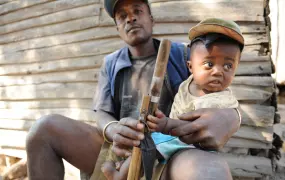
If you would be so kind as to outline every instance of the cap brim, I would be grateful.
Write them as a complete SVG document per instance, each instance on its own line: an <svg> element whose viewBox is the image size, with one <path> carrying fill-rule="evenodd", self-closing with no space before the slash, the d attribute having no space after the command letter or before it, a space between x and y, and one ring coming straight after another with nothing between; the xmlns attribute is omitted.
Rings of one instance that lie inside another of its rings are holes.
<svg viewBox="0 0 285 180"><path fill-rule="evenodd" d="M220 25L212 24L200 24L190 29L189 34L189 39L192 40L197 37L200 36L204 35L208 33L218 33L223 34L235 40L244 45L244 39L242 35L234 30Z"/></svg>
<svg viewBox="0 0 285 180"><path fill-rule="evenodd" d="M104 2L104 7L106 11L110 17L114 18L114 8L118 2L120 0L117 0L113 1L107 1L109 2L105 1Z"/></svg>
<svg viewBox="0 0 285 180"><path fill-rule="evenodd" d="M114 18L115 14L114 16L114 9L119 1L120 0L109 0L111 1L104 0L104 7L106 11L110 17ZM144 2L148 4L148 0L143 0Z"/></svg>

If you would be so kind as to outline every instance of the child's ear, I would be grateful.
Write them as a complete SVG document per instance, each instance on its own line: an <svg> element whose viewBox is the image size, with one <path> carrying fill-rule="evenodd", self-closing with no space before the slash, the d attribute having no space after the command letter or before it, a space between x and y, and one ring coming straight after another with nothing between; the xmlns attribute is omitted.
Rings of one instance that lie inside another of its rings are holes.
<svg viewBox="0 0 285 180"><path fill-rule="evenodd" d="M187 65L190 72L192 72L192 63L190 59L188 62L187 60Z"/></svg>

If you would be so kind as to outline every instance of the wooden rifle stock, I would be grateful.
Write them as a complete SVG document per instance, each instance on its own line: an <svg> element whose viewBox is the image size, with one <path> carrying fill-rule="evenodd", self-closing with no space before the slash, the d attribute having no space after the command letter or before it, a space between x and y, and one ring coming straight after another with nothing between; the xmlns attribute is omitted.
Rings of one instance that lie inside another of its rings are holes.
<svg viewBox="0 0 285 180"><path fill-rule="evenodd" d="M146 118L148 114L150 114L154 115L155 110L157 109L160 96L164 80L164 78L168 62L170 51L171 46L171 42L169 40L163 39L160 44L156 61L154 72L151 83L149 95L144 95L142 99L142 104L140 110L140 116L139 120L142 121L146 122ZM138 147L134 147L132 153L131 161L128 173L128 177L127 180L139 180L141 174L142 158L142 153L140 148Z"/></svg>

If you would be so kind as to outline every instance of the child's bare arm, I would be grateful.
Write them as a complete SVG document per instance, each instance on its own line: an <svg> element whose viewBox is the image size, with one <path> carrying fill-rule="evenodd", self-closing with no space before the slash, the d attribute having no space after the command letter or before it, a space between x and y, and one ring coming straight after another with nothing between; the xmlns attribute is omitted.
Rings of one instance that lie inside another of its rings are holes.
<svg viewBox="0 0 285 180"><path fill-rule="evenodd" d="M165 116L161 111L157 110L155 114L155 116L149 115L148 118L147 124L149 127L151 131L156 132L160 132L164 134L170 134L171 130L179 126L183 125L187 123L187 121L172 119Z"/></svg>

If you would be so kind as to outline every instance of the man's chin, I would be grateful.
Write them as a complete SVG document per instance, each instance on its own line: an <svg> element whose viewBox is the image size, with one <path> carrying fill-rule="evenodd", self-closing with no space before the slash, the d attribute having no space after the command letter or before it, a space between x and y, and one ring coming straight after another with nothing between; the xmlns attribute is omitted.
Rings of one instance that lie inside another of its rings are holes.
<svg viewBox="0 0 285 180"><path fill-rule="evenodd" d="M134 37L132 38L131 38L127 41L125 42L129 45L132 46L136 46L144 43L148 41L149 38L143 37Z"/></svg>

